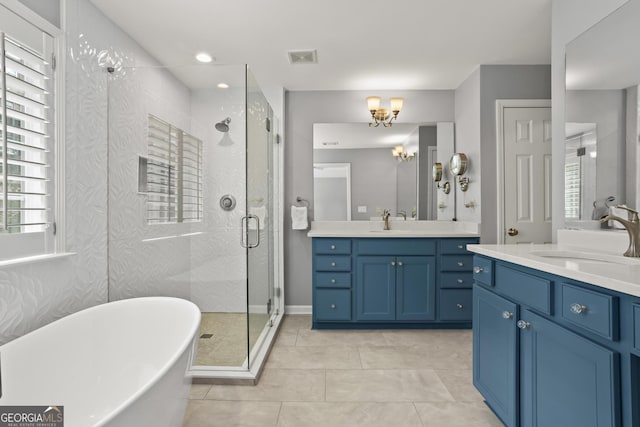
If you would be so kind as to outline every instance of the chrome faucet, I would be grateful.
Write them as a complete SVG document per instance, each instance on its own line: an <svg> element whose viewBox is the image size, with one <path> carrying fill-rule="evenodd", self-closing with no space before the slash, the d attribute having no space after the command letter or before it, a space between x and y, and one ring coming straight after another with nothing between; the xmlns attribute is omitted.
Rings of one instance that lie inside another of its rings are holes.
<svg viewBox="0 0 640 427"><path fill-rule="evenodd" d="M403 218L406 222L407 216L406 211L403 210L398 212L398 215L403 217Z"/></svg>
<svg viewBox="0 0 640 427"><path fill-rule="evenodd" d="M606 215L599 220L603 223L610 220L614 220L619 222L624 226L628 233L630 242L627 250L623 255L627 257L640 257L640 224L637 211L622 205L618 205L615 207L628 211L628 221L615 215Z"/></svg>
<svg viewBox="0 0 640 427"><path fill-rule="evenodd" d="M389 223L390 211L387 209L386 208L383 212L382 217L384 224L383 230L390 230Z"/></svg>

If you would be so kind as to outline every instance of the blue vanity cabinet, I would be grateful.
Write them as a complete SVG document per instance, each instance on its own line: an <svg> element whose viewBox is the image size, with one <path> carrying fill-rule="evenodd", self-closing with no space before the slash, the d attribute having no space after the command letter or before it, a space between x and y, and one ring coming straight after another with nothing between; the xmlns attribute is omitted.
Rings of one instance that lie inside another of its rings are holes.
<svg viewBox="0 0 640 427"><path fill-rule="evenodd" d="M356 319L362 321L423 321L435 319L435 256L358 256L356 263L356 283L357 305Z"/></svg>
<svg viewBox="0 0 640 427"><path fill-rule="evenodd" d="M473 290L473 384L485 398L488 404L505 424L513 427L517 425L517 414L518 378L517 369L518 331L516 324L519 315L518 308L516 304L481 287L476 285Z"/></svg>
<svg viewBox="0 0 640 427"><path fill-rule="evenodd" d="M409 238L387 237L345 238L313 237L313 328L468 328L471 324L472 300L472 258L465 245L478 243L478 238Z"/></svg>
<svg viewBox="0 0 640 427"><path fill-rule="evenodd" d="M621 423L621 379L629 372L621 370L620 353L629 354L633 344L631 333L624 337L619 337L618 294L598 289L593 286L499 260L475 256L474 265L496 274L481 277L474 283L473 302L473 382L487 403L508 427L576 426L585 427L619 427ZM570 314L566 308L576 305L582 309Z"/></svg>
<svg viewBox="0 0 640 427"><path fill-rule="evenodd" d="M529 310L523 310L520 317L520 349L520 397L521 427L550 426L612 427L619 425L617 393L619 389L618 356L615 352L599 345L556 324Z"/></svg>

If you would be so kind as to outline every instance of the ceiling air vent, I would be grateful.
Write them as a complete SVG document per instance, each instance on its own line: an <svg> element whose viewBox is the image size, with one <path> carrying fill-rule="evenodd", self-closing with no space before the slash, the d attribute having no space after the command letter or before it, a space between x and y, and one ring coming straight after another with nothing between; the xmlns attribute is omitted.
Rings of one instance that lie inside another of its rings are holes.
<svg viewBox="0 0 640 427"><path fill-rule="evenodd" d="M292 64L317 64L317 54L316 50L302 50L300 51L288 51L289 62Z"/></svg>

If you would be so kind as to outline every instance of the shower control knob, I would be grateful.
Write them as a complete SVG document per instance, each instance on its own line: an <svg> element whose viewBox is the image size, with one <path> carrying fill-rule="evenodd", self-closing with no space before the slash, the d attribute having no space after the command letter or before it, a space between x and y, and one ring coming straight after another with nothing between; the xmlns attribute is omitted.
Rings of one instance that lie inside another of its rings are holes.
<svg viewBox="0 0 640 427"><path fill-rule="evenodd" d="M230 211L234 209L236 205L236 201L234 197L232 195L226 194L221 197L219 202L222 209L226 211Z"/></svg>

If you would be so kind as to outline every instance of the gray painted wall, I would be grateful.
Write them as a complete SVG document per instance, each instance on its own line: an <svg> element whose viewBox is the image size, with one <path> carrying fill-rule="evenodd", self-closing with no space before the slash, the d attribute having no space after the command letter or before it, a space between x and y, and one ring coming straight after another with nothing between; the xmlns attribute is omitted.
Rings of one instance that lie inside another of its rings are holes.
<svg viewBox="0 0 640 427"><path fill-rule="evenodd" d="M553 130L552 175L555 180L564 176L564 157L565 111L565 60L566 44L626 2L626 0L609 0L605 2L600 0L553 0L552 5L552 126ZM564 186L558 185L552 185L553 232L552 234L555 242L557 229L564 227ZM640 0L629 0L635 3Z"/></svg>
<svg viewBox="0 0 640 427"><path fill-rule="evenodd" d="M433 186L432 169L432 164L429 164L428 151L428 146L437 146L437 130L436 126L420 126L418 130L419 134L418 174L418 220L436 219L434 214L435 210L430 211L430 207L428 201L431 192L431 197L435 197Z"/></svg>
<svg viewBox="0 0 640 427"><path fill-rule="evenodd" d="M391 154L391 150L386 148L368 149L322 149L314 150L314 163L351 163L351 214L353 220L368 220L372 216L377 216L376 208L389 209L396 213L396 184L397 180L396 169L397 161ZM368 213L358 213L357 208L360 204L368 207Z"/></svg>
<svg viewBox="0 0 640 427"><path fill-rule="evenodd" d="M404 107L398 118L399 121L422 123L433 123L454 120L454 90L442 90L440 91L299 91L286 93L285 112L285 194L285 207L295 203L296 195L312 201L313 197L313 180L312 165L313 161L312 132L313 123L362 122L365 127L370 115L366 108L366 97L373 95L382 96L386 103L390 96L405 97ZM311 305L311 239L307 237L306 231L291 230L291 219L287 216L284 222L285 298L287 305ZM381 126L380 131L385 131Z"/></svg>

